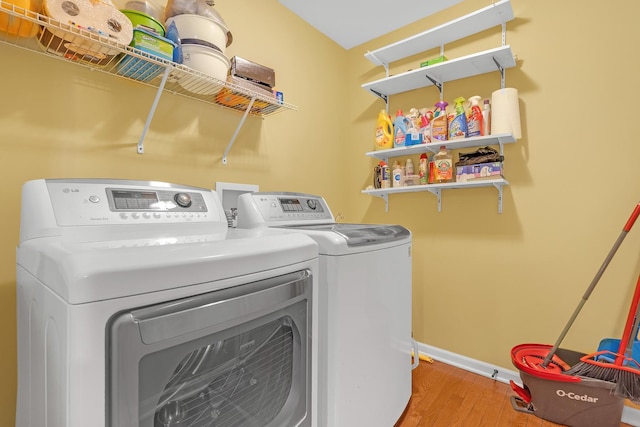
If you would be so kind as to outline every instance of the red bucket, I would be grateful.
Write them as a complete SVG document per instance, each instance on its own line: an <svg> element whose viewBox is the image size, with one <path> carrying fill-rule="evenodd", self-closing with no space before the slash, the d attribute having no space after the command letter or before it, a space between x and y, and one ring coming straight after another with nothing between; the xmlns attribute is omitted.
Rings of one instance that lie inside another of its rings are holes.
<svg viewBox="0 0 640 427"><path fill-rule="evenodd" d="M511 386L518 396L512 396L511 401L515 410L533 414L543 419L573 427L619 427L621 421L624 404L624 398L614 394L615 383L584 377L568 375L562 373L578 362L584 354L559 348L545 369L541 365L551 349L552 345L538 344L522 344L513 348L511 352L512 363L520 372L520 377L523 383L522 388L511 380Z"/></svg>

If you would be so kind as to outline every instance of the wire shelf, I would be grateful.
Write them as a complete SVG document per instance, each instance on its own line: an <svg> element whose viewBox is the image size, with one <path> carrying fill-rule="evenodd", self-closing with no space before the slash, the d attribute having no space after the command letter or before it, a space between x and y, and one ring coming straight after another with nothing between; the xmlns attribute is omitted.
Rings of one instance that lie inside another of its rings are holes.
<svg viewBox="0 0 640 427"><path fill-rule="evenodd" d="M279 100L269 91L238 79L222 81L181 64L176 63L123 44L86 29L54 20L49 17L4 1L0 0L0 43L14 46L109 74L203 102L246 113L257 116L268 116L284 110L297 110L297 107Z"/></svg>

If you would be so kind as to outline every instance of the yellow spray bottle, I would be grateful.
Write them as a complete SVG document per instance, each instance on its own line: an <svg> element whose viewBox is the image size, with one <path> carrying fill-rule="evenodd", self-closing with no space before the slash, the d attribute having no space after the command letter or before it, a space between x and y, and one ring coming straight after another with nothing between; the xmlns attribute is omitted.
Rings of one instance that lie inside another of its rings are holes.
<svg viewBox="0 0 640 427"><path fill-rule="evenodd" d="M381 110L378 116L377 121L375 133L375 150L388 149L393 148L393 124L390 116L385 110Z"/></svg>

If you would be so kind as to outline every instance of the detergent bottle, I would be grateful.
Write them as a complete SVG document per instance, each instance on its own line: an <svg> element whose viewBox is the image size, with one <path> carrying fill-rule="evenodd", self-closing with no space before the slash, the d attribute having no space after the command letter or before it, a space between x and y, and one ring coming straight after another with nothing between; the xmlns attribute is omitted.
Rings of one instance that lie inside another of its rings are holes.
<svg viewBox="0 0 640 427"><path fill-rule="evenodd" d="M422 134L420 131L420 114L419 110L415 108L411 108L407 117L408 121L407 128L406 140L405 145L408 146L417 145L422 143Z"/></svg>
<svg viewBox="0 0 640 427"><path fill-rule="evenodd" d="M393 148L393 141L392 136L393 124L390 117L386 111L387 110L381 110L378 116L377 121L375 132L375 150L388 149Z"/></svg>
<svg viewBox="0 0 640 427"><path fill-rule="evenodd" d="M449 125L449 139L464 138L467 136L467 118L463 103L466 101L464 97L459 97L454 100L455 103L453 117Z"/></svg>
<svg viewBox="0 0 640 427"><path fill-rule="evenodd" d="M471 105L469 114L467 120L467 136L469 137L480 136L484 134L482 132L483 128L483 116L481 108L479 105L479 102L482 98L479 96L473 96L469 98Z"/></svg>
<svg viewBox="0 0 640 427"><path fill-rule="evenodd" d="M408 120L405 117L401 109L396 112L396 115L393 123L394 137L393 144L394 148L397 147L404 147L406 143L407 123Z"/></svg>
<svg viewBox="0 0 640 427"><path fill-rule="evenodd" d="M433 111L429 110L425 108L420 109L421 125L422 139L422 143L426 144L431 142L432 137L431 134L431 122L433 119Z"/></svg>
<svg viewBox="0 0 640 427"><path fill-rule="evenodd" d="M435 104L434 116L433 118L431 127L432 141L443 141L447 140L448 133L448 129L446 108L449 104L445 101L441 101Z"/></svg>

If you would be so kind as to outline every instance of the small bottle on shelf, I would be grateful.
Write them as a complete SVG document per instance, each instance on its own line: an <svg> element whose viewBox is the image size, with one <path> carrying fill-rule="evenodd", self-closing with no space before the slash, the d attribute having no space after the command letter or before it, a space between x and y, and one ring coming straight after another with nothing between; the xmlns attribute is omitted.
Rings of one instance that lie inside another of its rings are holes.
<svg viewBox="0 0 640 427"><path fill-rule="evenodd" d="M402 169L401 169L398 161L395 161L394 164L392 174L392 186L395 187L399 187L401 186L402 178Z"/></svg>
<svg viewBox="0 0 640 427"><path fill-rule="evenodd" d="M407 176L412 175L414 175L414 168L413 163L411 158L407 158L405 165L405 172Z"/></svg>
<svg viewBox="0 0 640 427"><path fill-rule="evenodd" d="M388 188L390 187L390 183L389 168L386 162L381 160L379 164L380 168L380 173L381 175L380 180L381 184L381 188Z"/></svg>
<svg viewBox="0 0 640 427"><path fill-rule="evenodd" d="M490 99L484 99L483 104L483 108L482 112L483 120L482 131L481 136L489 136L491 128L491 118Z"/></svg>
<svg viewBox="0 0 640 427"><path fill-rule="evenodd" d="M428 180L428 161L426 153L422 153L420 157L419 164L419 175L420 179L419 183L422 185L427 184Z"/></svg>

